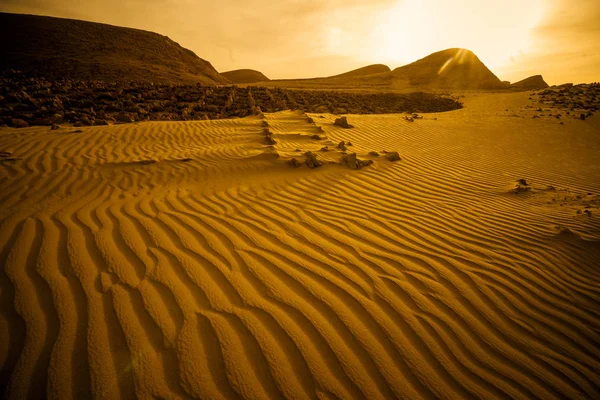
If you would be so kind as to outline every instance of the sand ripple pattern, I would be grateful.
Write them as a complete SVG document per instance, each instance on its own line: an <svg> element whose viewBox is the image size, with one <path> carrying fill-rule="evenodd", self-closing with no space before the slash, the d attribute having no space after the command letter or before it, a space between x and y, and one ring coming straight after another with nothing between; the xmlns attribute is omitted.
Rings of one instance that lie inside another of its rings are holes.
<svg viewBox="0 0 600 400"><path fill-rule="evenodd" d="M576 219L564 208L540 204L535 198L507 195L505 186L521 176L545 184L600 191L599 173L588 160L575 158L568 167L535 168L541 161L516 149L532 137L511 133L515 122L481 116L475 106L410 124L397 116L350 116L356 128L347 131L330 124L332 117L314 118L331 140L351 140L357 152L400 150L403 162L377 161L372 167L355 172L333 164L314 170L289 168L284 161L265 155L261 118L85 128L83 133L46 129L0 130L0 150L9 151L21 160L1 161L0 178L0 384L5 398L390 399L447 398L600 398L600 228L597 218ZM291 111L268 115L283 143ZM558 223L576 233L564 238L553 230ZM572 174L581 159L584 173Z"/></svg>

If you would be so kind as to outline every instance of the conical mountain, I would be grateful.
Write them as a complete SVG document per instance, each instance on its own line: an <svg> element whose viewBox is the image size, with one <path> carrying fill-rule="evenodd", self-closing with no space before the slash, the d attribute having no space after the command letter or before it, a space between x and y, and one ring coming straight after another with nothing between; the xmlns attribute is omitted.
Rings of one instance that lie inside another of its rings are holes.
<svg viewBox="0 0 600 400"><path fill-rule="evenodd" d="M501 82L479 59L474 53L468 50L459 48L453 48L434 53L412 63L395 69L391 72L395 78L407 80L411 86L422 86L457 89L494 89L503 87Z"/></svg>

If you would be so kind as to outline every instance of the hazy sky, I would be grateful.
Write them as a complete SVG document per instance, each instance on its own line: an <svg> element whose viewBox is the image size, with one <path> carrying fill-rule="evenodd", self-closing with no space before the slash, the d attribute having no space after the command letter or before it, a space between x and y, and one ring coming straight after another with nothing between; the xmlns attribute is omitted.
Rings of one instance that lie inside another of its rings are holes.
<svg viewBox="0 0 600 400"><path fill-rule="evenodd" d="M283 78L327 76L375 63L387 64L393 69L436 51L452 47L463 47L472 50L502 80L516 81L534 74L542 74L549 84L600 81L600 0L497 0L254 0L98 0L76 1L44 0L0 0L0 11L36 14L81 19L149 30L168 36L210 62L220 71L242 68L258 69L271 78Z"/></svg>

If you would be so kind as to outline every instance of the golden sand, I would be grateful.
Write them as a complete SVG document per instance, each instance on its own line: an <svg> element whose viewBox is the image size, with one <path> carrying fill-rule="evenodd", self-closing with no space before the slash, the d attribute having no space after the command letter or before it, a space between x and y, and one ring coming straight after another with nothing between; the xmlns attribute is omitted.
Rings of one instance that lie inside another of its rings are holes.
<svg viewBox="0 0 600 400"><path fill-rule="evenodd" d="M533 119L525 108L528 93L468 95L465 110L433 114L409 123L399 115L348 115L353 130L333 126L335 115L311 115L314 125L300 112L289 111L241 119L191 122L157 122L54 130L46 128L0 129L0 151L12 153L0 160L0 376L5 398L203 398L291 399L470 398L600 398L600 131L596 121ZM347 150L375 163L357 171L342 164L336 145L343 140L353 143ZM318 169L293 168L286 162L311 150L325 164ZM267 123L277 143L271 147L264 145L264 127ZM526 179L530 189L513 194L516 179ZM399 151L402 161L387 161L384 151Z"/></svg>

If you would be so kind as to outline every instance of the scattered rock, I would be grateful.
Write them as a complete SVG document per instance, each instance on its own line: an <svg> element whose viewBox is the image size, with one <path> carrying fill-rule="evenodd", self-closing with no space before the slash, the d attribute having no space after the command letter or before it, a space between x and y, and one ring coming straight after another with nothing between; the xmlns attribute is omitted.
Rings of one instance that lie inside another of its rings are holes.
<svg viewBox="0 0 600 400"><path fill-rule="evenodd" d="M56 130L61 128L61 126L57 124L52 124L51 129L52 130Z"/></svg>
<svg viewBox="0 0 600 400"><path fill-rule="evenodd" d="M329 151L329 150L328 146L325 146L321 148L321 151L325 152Z"/></svg>
<svg viewBox="0 0 600 400"><path fill-rule="evenodd" d="M369 155L377 157L380 155L379 153L375 151L371 151L370 153L369 151Z"/></svg>
<svg viewBox="0 0 600 400"><path fill-rule="evenodd" d="M16 118L15 118L11 120L11 126L15 128L24 128L29 127L29 123L22 119Z"/></svg>
<svg viewBox="0 0 600 400"><path fill-rule="evenodd" d="M312 134L311 139L317 140L321 140L322 139L321 136L320 136L317 134L313 135Z"/></svg>
<svg viewBox="0 0 600 400"><path fill-rule="evenodd" d="M337 146L337 148L343 151L346 151L347 150L346 145L344 141L341 141Z"/></svg>
<svg viewBox="0 0 600 400"><path fill-rule="evenodd" d="M334 123L334 125L336 125L346 129L353 128L353 125L350 125L347 120L347 117L343 116L344 117L337 118Z"/></svg>
<svg viewBox="0 0 600 400"><path fill-rule="evenodd" d="M310 151L309 151L305 153L306 159L305 163L308 167L312 169L317 168L323 165L323 163L317 159L317 156Z"/></svg>
<svg viewBox="0 0 600 400"><path fill-rule="evenodd" d="M353 146L351 142L347 142L346 145L347 146Z"/></svg>
<svg viewBox="0 0 600 400"><path fill-rule="evenodd" d="M392 161L400 161L401 159L398 152L391 152L386 155L387 160Z"/></svg>
<svg viewBox="0 0 600 400"><path fill-rule="evenodd" d="M301 163L295 158L293 158L289 160L288 163L289 164L294 167L296 168L301 166Z"/></svg>
<svg viewBox="0 0 600 400"><path fill-rule="evenodd" d="M414 120L412 116L404 116L404 119L410 122L414 122Z"/></svg>
<svg viewBox="0 0 600 400"><path fill-rule="evenodd" d="M356 153L350 153L342 158L343 161L347 164L350 169L361 169L361 168L372 164L374 162L371 160L362 160L358 159Z"/></svg>
<svg viewBox="0 0 600 400"><path fill-rule="evenodd" d="M277 143L275 139L270 135L268 135L265 137L265 141L267 145L275 145Z"/></svg>
<svg viewBox="0 0 600 400"><path fill-rule="evenodd" d="M521 178L517 180L515 188L513 191L517 193L519 193L529 191L531 190L530 184L527 183L526 180Z"/></svg>
<svg viewBox="0 0 600 400"><path fill-rule="evenodd" d="M104 125L109 125L109 124L106 120L102 119L96 119L94 122L94 124L99 126Z"/></svg>

